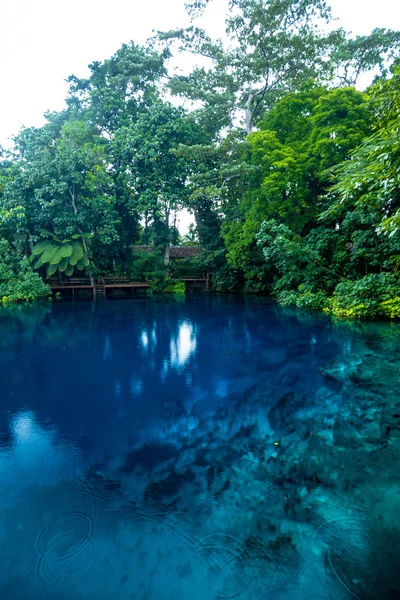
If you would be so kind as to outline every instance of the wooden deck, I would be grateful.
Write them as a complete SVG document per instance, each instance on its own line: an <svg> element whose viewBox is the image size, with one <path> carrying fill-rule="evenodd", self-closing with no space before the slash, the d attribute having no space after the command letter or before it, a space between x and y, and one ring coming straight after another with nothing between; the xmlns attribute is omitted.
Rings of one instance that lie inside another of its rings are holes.
<svg viewBox="0 0 400 600"><path fill-rule="evenodd" d="M124 290L132 290L132 295L139 290L145 290L150 288L150 284L147 282L129 281L129 279L124 277L105 277L96 280L92 283L89 278L72 278L62 281L55 279L50 279L49 284L51 289L54 293L70 290L73 298L75 297L75 292L81 290L91 290L94 298L107 297L107 290L113 290L117 289ZM180 280L194 287L197 283L204 284L208 290L209 284L209 276L201 278L184 278Z"/></svg>

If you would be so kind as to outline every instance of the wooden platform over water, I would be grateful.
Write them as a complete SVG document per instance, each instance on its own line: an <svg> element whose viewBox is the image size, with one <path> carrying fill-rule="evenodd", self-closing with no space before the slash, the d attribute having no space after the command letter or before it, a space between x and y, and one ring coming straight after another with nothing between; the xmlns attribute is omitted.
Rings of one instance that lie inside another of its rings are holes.
<svg viewBox="0 0 400 600"><path fill-rule="evenodd" d="M127 277L106 277L97 279L92 282L89 278L71 278L64 280L50 279L49 284L53 293L62 292L70 290L73 298L75 297L75 292L82 290L91 290L94 298L106 297L109 290L131 290L132 295L141 290L147 290L152 286L147 282L130 281ZM208 289L209 285L209 276L201 278L182 278L180 280L190 287L199 285Z"/></svg>

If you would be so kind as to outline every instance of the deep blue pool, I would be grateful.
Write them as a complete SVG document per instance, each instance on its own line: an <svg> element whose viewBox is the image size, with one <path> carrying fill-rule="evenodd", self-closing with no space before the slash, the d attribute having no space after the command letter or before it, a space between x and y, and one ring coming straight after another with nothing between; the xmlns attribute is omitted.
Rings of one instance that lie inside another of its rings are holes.
<svg viewBox="0 0 400 600"><path fill-rule="evenodd" d="M397 573L400 556L400 366L399 325L335 323L323 316L279 308L263 300L225 297L163 297L119 301L58 303L0 308L0 599L218 600L231 598L280 600L400 598L400 578Z"/></svg>

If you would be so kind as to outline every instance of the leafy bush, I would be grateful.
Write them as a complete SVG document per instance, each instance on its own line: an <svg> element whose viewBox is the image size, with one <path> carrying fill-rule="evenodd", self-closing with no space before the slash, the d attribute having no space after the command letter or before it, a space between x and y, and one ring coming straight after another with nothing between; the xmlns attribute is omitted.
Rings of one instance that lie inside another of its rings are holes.
<svg viewBox="0 0 400 600"><path fill-rule="evenodd" d="M391 319L396 318L400 318L400 295L393 298L380 303L380 312L383 316L391 318Z"/></svg>
<svg viewBox="0 0 400 600"><path fill-rule="evenodd" d="M298 296L297 292L304 294L306 290L311 294L326 293L333 290L339 279L339 275L335 272L335 265L332 265L328 250L332 243L335 233L329 230L320 228L318 232L312 232L304 238L295 234L286 226L273 219L262 223L257 239L258 245L262 249L266 264L275 277L273 292L278 298L288 292L294 292L295 296L286 296L293 298Z"/></svg>
<svg viewBox="0 0 400 600"><path fill-rule="evenodd" d="M327 301L327 297L325 293L321 291L317 292L312 292L308 290L304 292L301 291L301 286L299 286L299 291L283 291L277 296L278 302L284 306L296 306L300 308L308 308L316 310L322 310L325 308Z"/></svg>
<svg viewBox="0 0 400 600"><path fill-rule="evenodd" d="M158 284L162 285L167 275L167 268L164 264L163 259L157 252L150 253L143 250L135 250L129 273L131 280L136 281L144 281L149 280L149 282L153 282L156 287Z"/></svg>
<svg viewBox="0 0 400 600"><path fill-rule="evenodd" d="M181 259L174 260L169 263L168 267L171 277L176 278L197 278L202 276L206 271L202 265L199 257L195 256L196 257L189 257Z"/></svg>
<svg viewBox="0 0 400 600"><path fill-rule="evenodd" d="M185 282L178 280L178 281L170 279L167 279L167 282L165 286L162 290L165 293L170 293L184 295L186 292L186 286Z"/></svg>
<svg viewBox="0 0 400 600"><path fill-rule="evenodd" d="M222 267L213 275L211 283L213 290L219 292L225 293L238 291L239 287L239 281L237 273L230 265L227 264Z"/></svg>
<svg viewBox="0 0 400 600"><path fill-rule="evenodd" d="M14 252L6 240L0 240L0 303L5 304L23 301L33 301L39 298L49 296L51 292L49 287L43 281L38 274L34 272L27 257L18 254Z"/></svg>
<svg viewBox="0 0 400 600"><path fill-rule="evenodd" d="M340 317L349 318L375 318L379 317L394 318L400 318L400 278L391 273L382 273L380 274L371 274L355 281L346 280L337 285L332 296L328 296L323 290L315 292L307 289L305 285L300 285L297 290L281 290L276 293L277 301L284 306L293 306L318 310Z"/></svg>
<svg viewBox="0 0 400 600"><path fill-rule="evenodd" d="M268 291L270 287L267 275L268 275L268 270L266 265L260 264L255 265L250 265L245 269L244 274L244 291L251 294L262 293Z"/></svg>
<svg viewBox="0 0 400 600"><path fill-rule="evenodd" d="M371 274L355 281L343 281L336 286L333 296L328 301L325 311L341 317L360 318L371 318L382 316L393 318L400 316L400 280L396 275L389 273L382 273L380 274Z"/></svg>

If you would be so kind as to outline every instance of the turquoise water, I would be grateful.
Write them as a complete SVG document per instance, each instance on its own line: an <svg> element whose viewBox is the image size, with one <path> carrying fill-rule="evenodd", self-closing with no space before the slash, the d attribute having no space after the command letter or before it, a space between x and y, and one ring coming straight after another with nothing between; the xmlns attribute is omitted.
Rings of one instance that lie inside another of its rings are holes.
<svg viewBox="0 0 400 600"><path fill-rule="evenodd" d="M335 323L323 316L280 309L264 301L213 297L164 298L158 297L100 303L76 302L0 309L0 599L193 600L252 599L295 600L385 599L400 598L400 402L400 325Z"/></svg>

